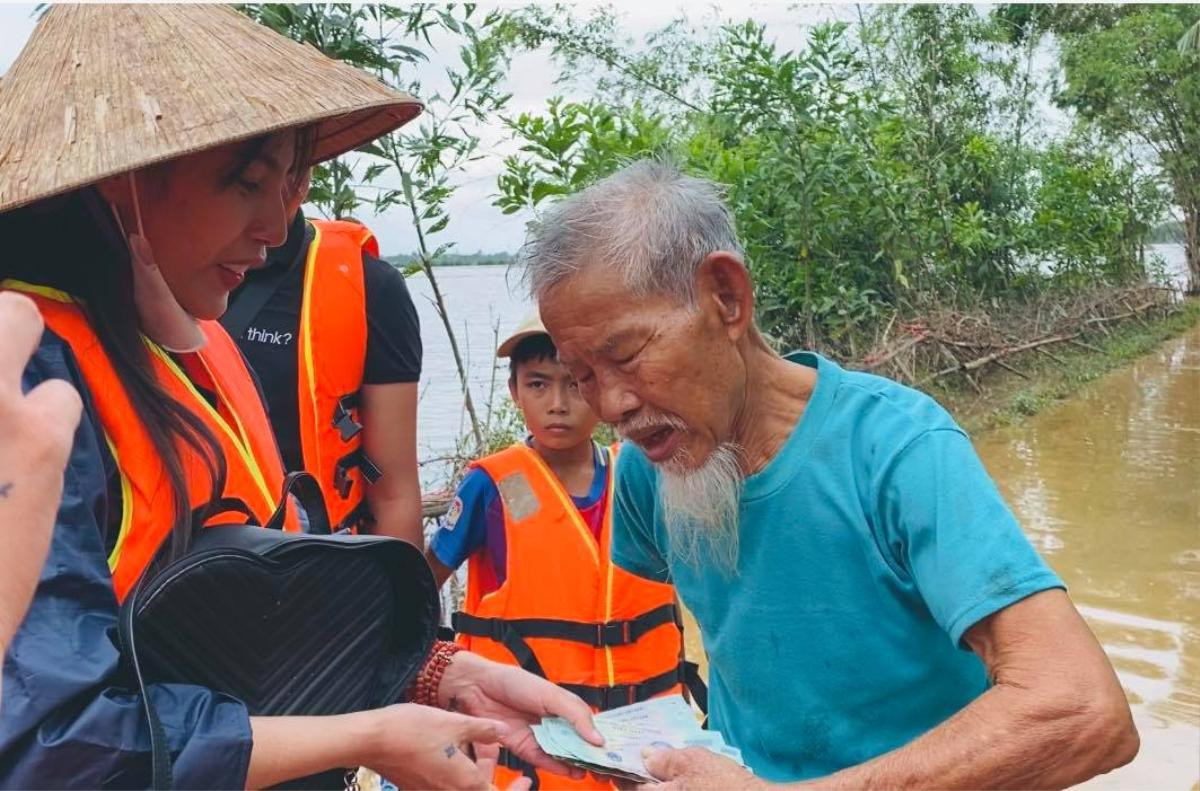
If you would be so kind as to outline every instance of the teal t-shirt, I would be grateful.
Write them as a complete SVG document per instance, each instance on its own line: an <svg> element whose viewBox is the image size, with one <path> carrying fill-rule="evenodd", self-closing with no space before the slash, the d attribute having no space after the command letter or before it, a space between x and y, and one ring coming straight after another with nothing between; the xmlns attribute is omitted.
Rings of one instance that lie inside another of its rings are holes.
<svg viewBox="0 0 1200 791"><path fill-rule="evenodd" d="M656 468L629 442L618 459L612 554L620 566L643 577L672 583L699 623L710 664L710 725L741 751L756 775L777 782L822 776L898 748L941 723L987 689L984 664L960 642L965 631L981 619L1036 592L1064 585L1034 551L976 455L970 440L941 406L924 394L884 378L845 370L817 354L799 353L787 359L818 369L817 384L801 420L770 464L745 480L739 515L739 556L736 573L724 572L703 557L692 567L672 557L658 502Z"/></svg>

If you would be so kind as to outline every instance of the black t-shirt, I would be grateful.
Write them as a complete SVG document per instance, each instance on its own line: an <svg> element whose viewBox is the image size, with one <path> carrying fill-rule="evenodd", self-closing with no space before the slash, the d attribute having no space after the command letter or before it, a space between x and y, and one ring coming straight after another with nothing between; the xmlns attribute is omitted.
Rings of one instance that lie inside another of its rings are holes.
<svg viewBox="0 0 1200 791"><path fill-rule="evenodd" d="M256 280L284 277L236 340L260 382L285 466L290 471L303 469L298 410L298 364L296 343L302 297L304 264L312 237L312 230L298 213L282 246L269 249L265 266L248 274L246 282L230 296L230 316L249 285ZM367 342L363 384L418 382L421 373L422 349L418 316L402 274L387 263L364 253L364 283L367 324Z"/></svg>

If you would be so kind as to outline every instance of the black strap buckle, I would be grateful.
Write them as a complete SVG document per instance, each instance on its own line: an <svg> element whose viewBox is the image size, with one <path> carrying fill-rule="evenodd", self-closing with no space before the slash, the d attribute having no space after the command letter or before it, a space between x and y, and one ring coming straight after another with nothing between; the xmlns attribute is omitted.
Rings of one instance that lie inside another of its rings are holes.
<svg viewBox="0 0 1200 791"><path fill-rule="evenodd" d="M361 447L339 459L335 468L334 485L341 499L348 499L353 482L349 474L351 470L356 468L361 470L365 479L370 483L376 483L382 476L382 472L365 453Z"/></svg>
<svg viewBox="0 0 1200 791"><path fill-rule="evenodd" d="M632 684L621 684L612 686L600 688L602 702L600 708L605 711L623 706L632 705L638 702L638 685Z"/></svg>
<svg viewBox="0 0 1200 791"><path fill-rule="evenodd" d="M616 621L612 622L600 623L595 624L595 637L593 645L597 648L627 645L632 642L630 630L630 621Z"/></svg>
<svg viewBox="0 0 1200 791"><path fill-rule="evenodd" d="M358 393L340 397L334 410L333 421L333 426L338 429L342 442L348 442L360 433L363 428L362 424L355 420L351 410L358 406Z"/></svg>

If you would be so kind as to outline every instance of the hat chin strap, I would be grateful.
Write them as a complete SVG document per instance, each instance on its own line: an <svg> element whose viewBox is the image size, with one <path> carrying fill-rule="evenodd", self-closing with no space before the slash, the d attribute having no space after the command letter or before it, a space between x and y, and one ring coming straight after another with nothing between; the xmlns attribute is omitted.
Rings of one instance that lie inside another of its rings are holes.
<svg viewBox="0 0 1200 791"><path fill-rule="evenodd" d="M113 207L113 212L122 234L126 237L132 261L134 300L143 332L152 340L166 350L177 353L195 352L202 348L208 341L197 321L176 300L154 259L152 249L144 232L135 177L130 171L129 180L138 233L126 235L118 212Z"/></svg>

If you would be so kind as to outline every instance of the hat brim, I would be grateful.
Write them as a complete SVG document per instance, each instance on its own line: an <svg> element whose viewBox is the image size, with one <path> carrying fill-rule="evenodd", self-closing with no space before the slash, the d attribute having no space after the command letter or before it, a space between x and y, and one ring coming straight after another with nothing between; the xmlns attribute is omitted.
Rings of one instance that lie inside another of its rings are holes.
<svg viewBox="0 0 1200 791"><path fill-rule="evenodd" d="M542 329L529 329L515 333L503 342L497 349L496 356L499 358L509 358L517 346L527 338L539 335L549 335L548 332Z"/></svg>
<svg viewBox="0 0 1200 791"><path fill-rule="evenodd" d="M62 4L50 7L0 85L0 213L65 193L126 173L195 153L291 129L315 128L312 165L359 147L405 124L422 111L422 102L379 81L375 77L282 36L227 7L196 4L157 6L131 4L104 6Z"/></svg>

